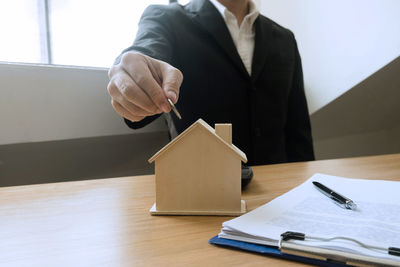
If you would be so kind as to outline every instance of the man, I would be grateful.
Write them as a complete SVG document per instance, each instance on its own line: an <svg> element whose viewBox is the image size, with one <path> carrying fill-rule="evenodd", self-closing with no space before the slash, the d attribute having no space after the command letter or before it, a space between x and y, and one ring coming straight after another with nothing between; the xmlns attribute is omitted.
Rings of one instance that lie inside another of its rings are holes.
<svg viewBox="0 0 400 267"><path fill-rule="evenodd" d="M173 4L166 6L149 6L142 16L134 44L123 52L109 72L110 82L108 88L114 109L125 118L128 125L135 129L145 126L163 113L168 113L171 109L167 99L175 103L183 118L179 120L175 115L171 115L170 130L179 134L199 118L203 119L211 125L215 123L233 123L233 143L246 153L250 165L310 160L314 158L308 110L304 92L301 62L294 36L291 32L258 13L252 0L193 0L186 6Z"/></svg>

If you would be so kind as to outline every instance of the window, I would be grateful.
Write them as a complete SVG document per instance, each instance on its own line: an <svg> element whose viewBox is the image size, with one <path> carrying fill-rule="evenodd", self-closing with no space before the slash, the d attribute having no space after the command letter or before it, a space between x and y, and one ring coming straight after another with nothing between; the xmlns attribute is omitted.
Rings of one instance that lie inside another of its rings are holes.
<svg viewBox="0 0 400 267"><path fill-rule="evenodd" d="M15 0L11 1L0 1L0 34L1 38L0 45L0 61L13 61L35 63L43 62L42 55L40 37L42 36L39 19L39 6L36 1L28 0Z"/></svg>
<svg viewBox="0 0 400 267"><path fill-rule="evenodd" d="M109 67L121 51L132 44L135 37L140 16L146 7L151 4L166 4L177 1L159 0L144 0L140 1L128 0L38 0L14 0L12 1L1 1L0 6L0 33L1 37L0 48L0 61L70 65L104 67ZM189 1L178 1L183 5Z"/></svg>
<svg viewBox="0 0 400 267"><path fill-rule="evenodd" d="M74 65L105 66L108 67L112 64L115 58L121 51L132 43L136 34L138 24L141 14L148 5L153 4L167 4L167 0L149 1L105 0L101 1L97 0L65 0L61 1L52 1L50 11L51 38L53 58L53 64Z"/></svg>

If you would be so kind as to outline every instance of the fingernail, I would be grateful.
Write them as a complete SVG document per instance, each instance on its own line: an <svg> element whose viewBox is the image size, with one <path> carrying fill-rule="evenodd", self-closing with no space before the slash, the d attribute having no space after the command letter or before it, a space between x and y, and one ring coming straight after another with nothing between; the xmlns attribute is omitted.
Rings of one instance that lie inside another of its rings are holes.
<svg viewBox="0 0 400 267"><path fill-rule="evenodd" d="M175 103L177 99L177 94L173 91L168 91L168 98L171 99L172 102Z"/></svg>

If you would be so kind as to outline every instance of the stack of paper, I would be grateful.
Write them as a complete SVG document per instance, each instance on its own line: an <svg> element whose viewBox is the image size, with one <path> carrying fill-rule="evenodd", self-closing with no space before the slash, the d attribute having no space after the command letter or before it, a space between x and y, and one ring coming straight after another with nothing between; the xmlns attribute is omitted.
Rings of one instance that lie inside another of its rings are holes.
<svg viewBox="0 0 400 267"><path fill-rule="evenodd" d="M373 180L350 179L320 174L316 174L301 185L268 203L242 216L223 223L223 227L218 237L223 238L273 246L278 246L281 234L288 231L301 232L307 236L328 239L330 241L324 241L309 239L291 242L317 249L327 249L337 254L348 253L376 258L386 262L400 264L400 256L389 255L387 248L392 247L400 247L400 182ZM334 204L332 200L316 189L311 181L317 181L353 200L357 205L357 210L344 209Z"/></svg>

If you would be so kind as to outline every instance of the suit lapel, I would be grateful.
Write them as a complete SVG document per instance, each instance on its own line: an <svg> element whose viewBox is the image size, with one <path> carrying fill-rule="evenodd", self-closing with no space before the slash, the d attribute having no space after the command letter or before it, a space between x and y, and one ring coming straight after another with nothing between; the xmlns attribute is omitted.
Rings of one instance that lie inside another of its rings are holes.
<svg viewBox="0 0 400 267"><path fill-rule="evenodd" d="M251 79L254 83L260 74L267 60L267 56L269 51L270 43L272 39L271 36L271 27L267 26L268 21L262 21L262 17L260 15L255 22L255 45L252 64L252 72Z"/></svg>
<svg viewBox="0 0 400 267"><path fill-rule="evenodd" d="M194 20L210 33L227 56L239 70L249 77L249 75L238 53L229 31L224 20L221 15L215 7L207 0L192 0L188 7L191 12L195 14L193 18Z"/></svg>

